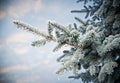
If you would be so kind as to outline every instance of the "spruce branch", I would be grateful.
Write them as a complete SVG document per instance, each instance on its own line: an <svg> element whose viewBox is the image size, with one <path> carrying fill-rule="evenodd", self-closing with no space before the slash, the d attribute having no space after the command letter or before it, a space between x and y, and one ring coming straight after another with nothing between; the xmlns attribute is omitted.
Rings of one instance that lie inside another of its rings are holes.
<svg viewBox="0 0 120 83"><path fill-rule="evenodd" d="M69 35L69 31L63 26L56 23L53 23L49 22L49 24L51 27L54 26L52 27L60 30L68 35Z"/></svg>
<svg viewBox="0 0 120 83"><path fill-rule="evenodd" d="M86 25L86 22L82 21L80 18L76 17L75 16L75 20L79 22L84 25Z"/></svg>
<svg viewBox="0 0 120 83"><path fill-rule="evenodd" d="M55 38L45 34L41 32L33 27L22 22L17 21L13 21L13 23L17 25L18 27L22 29L27 30L33 33L43 37L48 40L50 40L56 42L57 42ZM56 25L55 23L49 23L52 25L55 27L56 27L61 30L65 32L66 33L70 33L68 32L63 28L65 27L62 27L62 29L60 25ZM81 49L83 47L73 44L71 44L67 42L62 42L62 44L65 44L76 47L76 48L80 48ZM34 44L33 43L33 45L34 45Z"/></svg>
<svg viewBox="0 0 120 83"><path fill-rule="evenodd" d="M75 29L77 30L77 24L75 23L73 24Z"/></svg>
<svg viewBox="0 0 120 83"><path fill-rule="evenodd" d="M79 3L80 2L85 0L78 0L75 2Z"/></svg>
<svg viewBox="0 0 120 83"><path fill-rule="evenodd" d="M85 19L86 18L87 18L91 12L91 10L86 6L83 7L86 9L76 10L72 10L71 13L86 13Z"/></svg>
<svg viewBox="0 0 120 83"><path fill-rule="evenodd" d="M120 18L119 20L120 14L120 10L119 12L120 6L120 1L118 0L77 0L78 4L80 2L84 2L84 8L80 10L74 10L70 12L75 13L85 13L87 18L88 16L92 16L92 18L86 20L85 22L77 17L74 19L82 24L79 26L74 23L72 27L71 25L65 27L60 25L56 23L49 22L48 25L48 35L42 33L33 27L32 27L21 22L13 22L21 28L27 30L36 34L43 37L44 38L43 40L39 40L32 43L33 46L38 46L45 45L48 41L53 41L57 43L57 46L52 50L55 51L59 50L62 46L67 45L71 46L71 50L65 50L63 51L63 55L56 60L61 63L62 63L62 67L55 73L60 74L66 71L73 70L73 74L75 74L75 76L71 76L68 78L74 78L76 79L81 78L83 82L88 83L88 82L99 83L119 83L120 73L119 75L120 65ZM85 72L78 74L78 71L82 69L80 68L85 69Z"/></svg>
<svg viewBox="0 0 120 83"><path fill-rule="evenodd" d="M43 33L31 26L19 21L13 21L14 25L15 24L20 28L31 32L35 34L43 37L49 40L54 40L55 42L55 39L54 38L49 36L44 33Z"/></svg>
<svg viewBox="0 0 120 83"><path fill-rule="evenodd" d="M72 10L71 13L86 13L88 11L84 9L81 10Z"/></svg>

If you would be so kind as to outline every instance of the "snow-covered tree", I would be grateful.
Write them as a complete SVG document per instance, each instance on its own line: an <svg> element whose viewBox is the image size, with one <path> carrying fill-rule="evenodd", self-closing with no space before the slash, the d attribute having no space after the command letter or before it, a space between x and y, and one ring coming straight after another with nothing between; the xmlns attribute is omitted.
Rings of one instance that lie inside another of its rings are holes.
<svg viewBox="0 0 120 83"><path fill-rule="evenodd" d="M70 11L73 13L86 13L86 23L79 18L77 17L74 18L81 24L79 25L75 24L77 23L70 24L72 25L64 26L60 25L54 22L48 22L48 32L47 34L43 33L31 26L19 21L14 21L14 25L15 24L20 28L27 30L42 37L43 37L43 39L32 42L32 46L39 46L44 45L48 42L52 41L57 42L57 44L53 51L56 51L63 47L61 46L67 45L71 46L71 50L65 50L63 51L63 55L58 58L57 61L61 63L62 66L58 69L57 74L61 74L67 71L73 71L73 75L68 77L68 78L72 78L77 79L81 78L84 83L92 82L95 83L118 83L120 82L119 77L120 79L120 0L79 0L76 2L81 3L79 2L84 2L84 9ZM82 69L86 72L78 72ZM89 5L88 1L89 2L91 3ZM87 17L90 17L89 20Z"/></svg>

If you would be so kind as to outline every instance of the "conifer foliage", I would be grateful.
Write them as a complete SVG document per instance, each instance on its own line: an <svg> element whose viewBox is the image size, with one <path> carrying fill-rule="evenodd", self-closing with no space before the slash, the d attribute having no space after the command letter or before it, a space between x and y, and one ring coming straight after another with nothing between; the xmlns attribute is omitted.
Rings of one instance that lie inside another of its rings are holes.
<svg viewBox="0 0 120 83"><path fill-rule="evenodd" d="M57 42L57 44L53 51L56 51L63 47L61 46L67 45L71 46L71 50L64 50L62 56L58 57L57 61L61 63L62 66L58 69L57 74L61 74L67 71L72 71L74 75L67 77L77 79L81 78L84 83L90 83L88 82L99 83L118 83L120 82L119 77L120 79L120 0L78 0L77 3L85 2L84 3L84 9L78 10L73 10L70 12L75 13L86 13L86 14L85 18L88 20L85 22L80 19L81 18L75 17L75 19L81 24L79 25L75 24L77 23L73 23L73 27L72 25L64 26L58 24L54 22L48 22L48 32L47 34L43 33L31 26L19 21L14 21L14 25L15 24L20 28L24 29L42 37L43 39L32 42L32 46L39 46L44 45L48 42L52 41ZM85 72L80 73L79 71L82 69L86 70L85 71ZM88 17L93 17L89 19L88 19L86 18ZM88 1L89 2L93 3L89 5Z"/></svg>

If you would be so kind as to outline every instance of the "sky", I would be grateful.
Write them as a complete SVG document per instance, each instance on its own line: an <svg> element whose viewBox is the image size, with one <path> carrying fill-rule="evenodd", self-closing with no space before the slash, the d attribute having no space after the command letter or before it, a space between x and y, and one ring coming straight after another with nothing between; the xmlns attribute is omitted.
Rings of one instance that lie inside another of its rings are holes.
<svg viewBox="0 0 120 83"><path fill-rule="evenodd" d="M73 73L69 72L59 76L55 74L55 71L61 66L59 62L58 64L56 60L62 53L63 49L62 49L57 52L52 52L52 47L53 49L56 43L51 42L41 47L32 47L31 45L32 41L38 40L41 38L37 36L25 31L18 29L16 25L13 24L13 21L16 20L24 22L33 26L43 32L47 32L47 22L50 21L56 22L62 25L67 26L68 24L75 23L74 17L77 16L81 18L82 19L84 19L85 15L83 14L74 14L70 13L71 10L78 9L82 8L83 4L81 3L76 3L76 0L0 0L0 83L82 83L81 79L75 80L66 78ZM65 49L67 48L66 46Z"/></svg>

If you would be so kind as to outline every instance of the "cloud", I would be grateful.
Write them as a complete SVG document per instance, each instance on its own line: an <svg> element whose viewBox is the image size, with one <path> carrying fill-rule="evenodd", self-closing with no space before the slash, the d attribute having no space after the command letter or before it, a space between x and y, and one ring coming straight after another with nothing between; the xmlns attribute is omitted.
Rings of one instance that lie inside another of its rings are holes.
<svg viewBox="0 0 120 83"><path fill-rule="evenodd" d="M25 71L29 69L29 67L27 65L23 64L21 65L17 65L8 67L2 68L0 68L0 73L4 73L2 74L11 72L16 71Z"/></svg>
<svg viewBox="0 0 120 83"><path fill-rule="evenodd" d="M1 41L0 47L3 47L3 45L6 49L6 47L10 49L8 50L12 50L10 51L13 52L18 55L23 55L27 53L31 50L30 45L29 45L34 38L35 37L31 34L22 32L16 32L18 33L14 33L6 38L4 41Z"/></svg>
<svg viewBox="0 0 120 83"><path fill-rule="evenodd" d="M24 76L20 78L17 78L15 82L16 83L35 83L36 80L38 80L42 81L41 77L39 74L33 73L29 75L26 75L24 78ZM44 82L40 82L42 83Z"/></svg>
<svg viewBox="0 0 120 83"><path fill-rule="evenodd" d="M15 54L16 53L18 55L23 55L29 52L30 50L31 49L27 46L21 45L22 46L17 46L14 48L15 47L11 47L11 48Z"/></svg>
<svg viewBox="0 0 120 83"><path fill-rule="evenodd" d="M6 41L6 43L18 42L22 42L23 44L23 42L31 40L33 37L34 39L33 34L28 33L24 32L17 32L15 33L14 33L11 35L7 37L5 41Z"/></svg>
<svg viewBox="0 0 120 83"><path fill-rule="evenodd" d="M25 1L21 0L19 1L17 1L19 2L13 5L10 5L7 10L8 15L14 18L19 17L17 18L24 16L25 14L30 12L31 11L36 12L40 11L40 8L41 10L43 5L41 1L42 0L23 0Z"/></svg>
<svg viewBox="0 0 120 83"><path fill-rule="evenodd" d="M3 43L1 39L0 41L0 48L4 47L3 46Z"/></svg>
<svg viewBox="0 0 120 83"><path fill-rule="evenodd" d="M0 19L3 19L6 15L6 13L4 11L0 10Z"/></svg>
<svg viewBox="0 0 120 83"><path fill-rule="evenodd" d="M24 54L30 51L30 48L27 43L32 40L33 36L33 35L26 33L21 32L19 33L15 33L11 35L6 39L6 43L10 48L12 50L17 54L21 54L19 55Z"/></svg>

